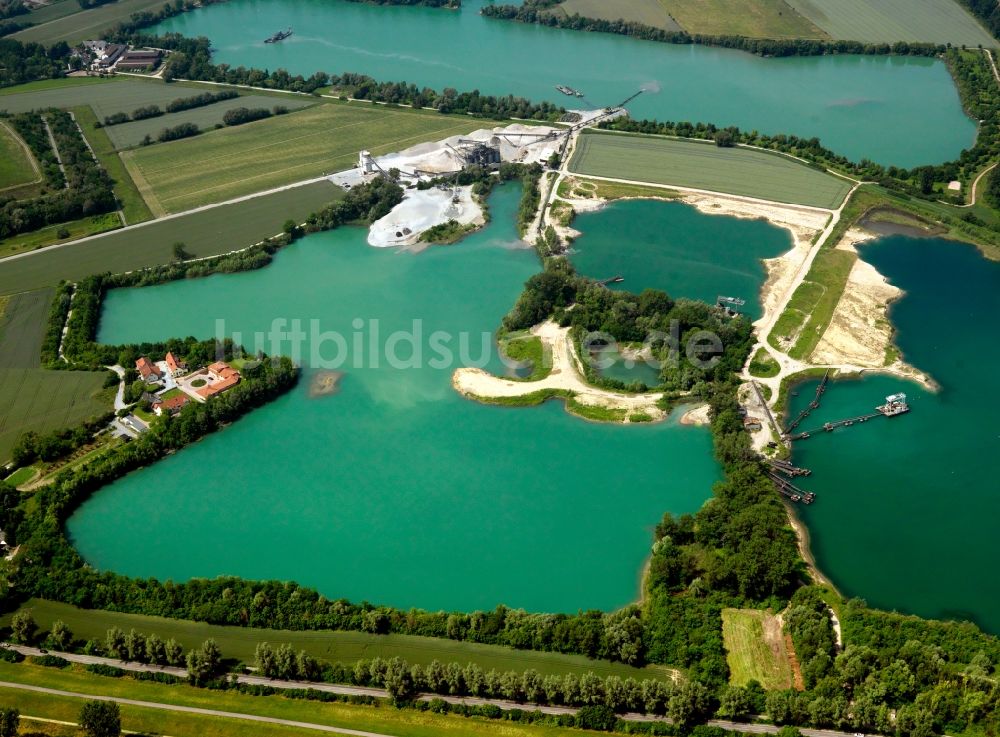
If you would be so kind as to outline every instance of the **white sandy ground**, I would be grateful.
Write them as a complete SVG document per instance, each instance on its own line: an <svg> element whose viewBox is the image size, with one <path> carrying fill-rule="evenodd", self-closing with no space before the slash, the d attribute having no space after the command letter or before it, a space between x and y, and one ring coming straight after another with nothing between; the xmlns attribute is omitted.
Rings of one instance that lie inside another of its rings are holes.
<svg viewBox="0 0 1000 737"><path fill-rule="evenodd" d="M569 328L563 328L551 320L534 327L531 332L539 337L551 355L552 369L549 375L540 381L526 382L498 377L478 368L460 368L455 371L452 382L455 389L464 396L473 399L506 398L525 396L543 390L563 390L573 392L576 400L582 404L611 409L623 409L630 413L640 413L648 415L655 421L665 419L666 413L657 406L657 401L663 397L661 393L632 394L606 390L587 384L579 368L579 358L569 336Z"/></svg>
<svg viewBox="0 0 1000 737"><path fill-rule="evenodd" d="M485 221L482 209L473 197L471 186L458 188L459 202L453 202L453 191L449 189L407 190L403 201L392 209L388 214L371 225L367 241L373 247L412 246L418 242L421 234L432 227L453 220L463 225L482 225Z"/></svg>
<svg viewBox="0 0 1000 737"><path fill-rule="evenodd" d="M700 404L692 408L687 410L680 420L681 425L698 426L706 426L710 424L710 406L707 404Z"/></svg>

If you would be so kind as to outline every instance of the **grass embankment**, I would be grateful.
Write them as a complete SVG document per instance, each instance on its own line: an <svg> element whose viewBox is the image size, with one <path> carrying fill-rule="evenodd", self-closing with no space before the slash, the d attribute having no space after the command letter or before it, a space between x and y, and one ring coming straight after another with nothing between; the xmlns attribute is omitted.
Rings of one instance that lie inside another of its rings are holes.
<svg viewBox="0 0 1000 737"><path fill-rule="evenodd" d="M850 182L776 153L741 147L723 148L709 142L644 135L586 131L580 136L569 170L582 174L693 188L762 199L783 203L805 205L832 209L839 206L850 189Z"/></svg>
<svg viewBox="0 0 1000 737"><path fill-rule="evenodd" d="M759 378L768 378L777 376L780 371L780 364L763 348L759 348L748 366L749 373L753 376Z"/></svg>
<svg viewBox="0 0 1000 737"><path fill-rule="evenodd" d="M0 680L74 692L275 718L405 737L435 737L439 735L517 737L554 737L582 732L554 727L521 725L507 722L396 709L390 705L366 706L290 699L283 696L250 696L237 693L204 690L181 684L171 685L136 681L129 678L114 679L91 674L76 667L61 670L22 663L17 665L0 662ZM197 715L165 710L125 705L121 707L124 729L145 734L168 734L177 737L242 737L248 734L265 737L301 737L315 735L315 731L216 716ZM75 723L85 699L34 693L10 688L0 688L0 703L18 708L22 714Z"/></svg>
<svg viewBox="0 0 1000 737"><path fill-rule="evenodd" d="M51 289L17 294L9 299L0 318L0 463L7 460L18 437L26 430L44 431L74 425L110 409L99 396L105 376L103 372L54 371L40 368L40 348L53 293Z"/></svg>
<svg viewBox="0 0 1000 737"><path fill-rule="evenodd" d="M86 139L90 144L101 165L114 182L114 192L121 205L126 224L129 225L151 219L153 215L118 155L105 129L96 127L98 120L92 109L86 106L73 108L73 113Z"/></svg>
<svg viewBox="0 0 1000 737"><path fill-rule="evenodd" d="M785 689L792 687L792 668L779 621L770 612L742 609L722 609L723 638L730 670L730 682L737 685L745 685L755 679L767 690Z"/></svg>
<svg viewBox="0 0 1000 737"><path fill-rule="evenodd" d="M350 104L330 101L307 109L235 127L212 131L196 137L129 151L122 156L154 212L177 212L208 203L221 201L349 168L355 164L358 150L366 149L377 155L401 150L417 144L473 131L483 123L472 119L377 105Z"/></svg>
<svg viewBox="0 0 1000 737"><path fill-rule="evenodd" d="M127 20L133 13L160 8L163 0L117 0L117 2L105 4L83 12L76 3L72 3L77 9L73 12L67 12L63 6L52 12L52 17L39 16L36 25L13 34L13 38L23 42L32 41L48 45L64 40L72 46L90 38L99 38L101 33L119 22ZM30 14L26 20L36 23Z"/></svg>
<svg viewBox="0 0 1000 737"><path fill-rule="evenodd" d="M117 627L126 632L133 628L146 634L156 634L165 640L172 637L187 648L198 646L210 637L216 640L226 658L252 662L257 643L266 641L276 645L288 642L296 651L305 650L314 657L332 662L353 663L360 659L401 657L411 663L425 665L436 659L442 662L476 663L486 670L495 668L499 671L535 669L543 675L593 672L601 676L618 675L622 677L670 679L673 669L657 666L637 668L614 662L589 659L583 656L524 650L444 639L403 635L376 635L359 632L331 631L291 631L222 626L190 621L96 610L83 610L64 603L32 599L21 608L30 611L42 630L50 629L53 621L63 620L79 640L95 638L102 642L108 628ZM10 621L8 615L0 619L4 626Z"/></svg>
<svg viewBox="0 0 1000 737"><path fill-rule="evenodd" d="M599 199L612 200L626 198L648 198L677 199L683 196L680 192L663 187L596 180L586 180L567 177L560 184L558 193L561 197L585 199Z"/></svg>
<svg viewBox="0 0 1000 737"><path fill-rule="evenodd" d="M845 289L850 272L857 260L857 255L852 252L825 247L820 250L803 282L798 287L768 337L769 343L779 350L787 352L790 357L805 361L819 342L830 323L837 305Z"/></svg>
<svg viewBox="0 0 1000 737"><path fill-rule="evenodd" d="M171 219L150 222L137 228L110 233L92 241L49 250L7 262L0 261L0 294L8 294L55 284L61 279L76 280L90 274L108 272L117 273L170 262L174 259L172 245L177 242L185 242L187 252L197 257L205 257L244 248L280 232L286 218L302 223L309 214L321 209L343 195L343 190L325 181Z"/></svg>
<svg viewBox="0 0 1000 737"><path fill-rule="evenodd" d="M0 258L39 249L47 246L66 242L120 228L121 220L117 213L113 212L49 226L0 241Z"/></svg>

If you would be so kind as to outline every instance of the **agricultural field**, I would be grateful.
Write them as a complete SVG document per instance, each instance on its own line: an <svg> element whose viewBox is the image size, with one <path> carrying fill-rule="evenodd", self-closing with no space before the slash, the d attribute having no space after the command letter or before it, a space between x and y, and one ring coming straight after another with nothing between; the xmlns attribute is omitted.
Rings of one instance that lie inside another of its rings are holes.
<svg viewBox="0 0 1000 737"><path fill-rule="evenodd" d="M19 197L24 189L34 183L41 181L41 174L37 163L29 148L6 122L0 121L0 195Z"/></svg>
<svg viewBox="0 0 1000 737"><path fill-rule="evenodd" d="M680 25L670 16L662 0L565 0L555 9L569 16L574 15L612 21L621 19L640 23L670 31L682 31Z"/></svg>
<svg viewBox="0 0 1000 737"><path fill-rule="evenodd" d="M226 658L252 662L257 643L265 641L275 645L289 643L297 650L304 649L314 657L332 662L352 663L360 659L401 657L409 662L425 665L436 659L442 662L474 662L487 669L524 671L533 668L543 675L593 672L601 676L616 675L640 679L671 678L674 671L662 666L636 668L610 661L592 660L583 656L523 650L443 639L403 635L376 635L360 632L330 631L285 631L221 626L189 621L96 610L85 610L57 602L33 599L21 607L29 611L42 630L50 629L53 621L61 620L67 624L77 639L103 639L109 627L117 627L126 632L133 628L146 634L155 633L163 639L174 638L186 648L199 645L210 636L216 640ZM0 619L0 625L7 625L9 615Z"/></svg>
<svg viewBox="0 0 1000 737"><path fill-rule="evenodd" d="M88 10L80 10L78 5L72 0L63 0L62 5L72 2L78 12L64 15L65 8L52 9L49 19L39 15L38 25L17 32L11 37L23 42L32 41L50 45L64 40L72 45L94 37L101 32L123 20L127 20L133 13L153 9L157 9L163 5L163 0L119 0Z"/></svg>
<svg viewBox="0 0 1000 737"><path fill-rule="evenodd" d="M39 354L48 311L53 297L53 289L18 294L7 299L0 320L0 462L6 461L20 434L27 430L45 431L76 424L110 409L95 397L102 387L105 376L104 372L53 371L40 368Z"/></svg>
<svg viewBox="0 0 1000 737"><path fill-rule="evenodd" d="M121 210L126 226L151 219L152 214L124 166L105 130L96 126L97 119L91 108L84 106L73 108L73 113L82 133L107 174L112 179L114 192L121 206Z"/></svg>
<svg viewBox="0 0 1000 737"><path fill-rule="evenodd" d="M722 613L723 636L730 673L730 682L736 685L746 685L755 679L767 690L787 689L793 686L793 672L791 662L779 620L770 613L756 610L724 609Z"/></svg>
<svg viewBox="0 0 1000 737"><path fill-rule="evenodd" d="M564 737L599 733L555 727L397 709L386 704L369 706L290 699L281 695L254 696L228 691L201 689L183 684L170 685L104 677L89 673L78 667L63 670L25 663L13 664L0 662L0 680L81 694L113 696L117 698L254 715L355 730L357 734L370 733L409 737ZM319 733L315 729L295 728L256 722L249 728L246 720L215 715L194 714L125 704L121 708L123 728L137 734L168 734L177 737L238 737L305 737ZM71 696L45 694L6 687L0 689L0 703L17 708L22 712L22 729L45 729L45 734L64 735L78 732L49 732L53 725L24 720L24 715L71 723L78 721L83 699Z"/></svg>
<svg viewBox="0 0 1000 737"><path fill-rule="evenodd" d="M17 235L0 241L0 259L47 246L109 231L121 227L121 220L116 212L112 212L48 226L30 232Z"/></svg>
<svg viewBox="0 0 1000 737"><path fill-rule="evenodd" d="M584 132L580 137L569 168L579 174L686 187L759 198L778 202L828 208L837 208L851 188L849 181L814 169L781 155L744 147L720 148L713 143L648 136Z"/></svg>
<svg viewBox="0 0 1000 737"><path fill-rule="evenodd" d="M173 99L189 97L208 91L216 91L221 88L214 86L192 86L176 83L168 84L155 80L115 78L74 78L62 80L52 80L53 84L35 83L7 88L4 94L0 94L0 110L16 113L49 107L74 108L86 105L91 107L99 120L118 112L130 112L139 107L155 104L162 108Z"/></svg>
<svg viewBox="0 0 1000 737"><path fill-rule="evenodd" d="M281 116L207 133L197 137L128 151L121 155L153 212L179 212L203 204L222 201L274 187L350 168L355 164L359 150L367 149L376 155L400 150L416 144L472 131L485 125L484 121L366 104L329 103Z"/></svg>
<svg viewBox="0 0 1000 737"><path fill-rule="evenodd" d="M111 232L89 240L0 261L0 295L53 285L61 279L79 279L86 275L108 271L119 272L171 262L173 258L172 244L184 241L189 253L199 257L214 255L244 248L281 231L283 223L290 218L302 222L310 214L324 207L342 195L342 190L324 181L178 217L148 222L136 228Z"/></svg>
<svg viewBox="0 0 1000 737"><path fill-rule="evenodd" d="M206 106L108 127L103 129L116 148L120 150L138 146L147 134L155 141L157 136L164 128L172 127L185 123L193 123L203 131L211 130L217 125L223 125L223 116L228 110L239 107L272 109L277 104L283 105L291 111L296 110L314 103L312 98L301 96L286 96L280 99L270 96L248 94ZM183 88L170 88L173 95L172 99L193 96L199 93L198 90ZM121 111L129 112L139 105Z"/></svg>
<svg viewBox="0 0 1000 737"><path fill-rule="evenodd" d="M691 34L724 35L736 35L754 38L802 39L825 39L829 37L820 26L798 12L784 0L659 0L665 9L682 28Z"/></svg>
<svg viewBox="0 0 1000 737"><path fill-rule="evenodd" d="M996 47L998 42L955 0L786 0L790 6L814 23L833 38L872 42L921 41L945 44Z"/></svg>

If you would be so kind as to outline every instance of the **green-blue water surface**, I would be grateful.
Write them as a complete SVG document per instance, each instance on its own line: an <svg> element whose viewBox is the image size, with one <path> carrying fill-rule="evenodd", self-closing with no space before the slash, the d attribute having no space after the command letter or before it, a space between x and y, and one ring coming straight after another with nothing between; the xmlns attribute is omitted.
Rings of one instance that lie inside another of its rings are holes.
<svg viewBox="0 0 1000 737"><path fill-rule="evenodd" d="M768 59L725 49L648 42L609 34L579 32L489 19L478 14L486 0L465 0L460 11L413 7L388 7L335 0L232 0L178 16L157 26L154 31L206 36L213 42L215 62L267 69L283 68L297 74L359 72L384 81L407 81L418 85L547 100L570 108L616 105L643 85L648 91L628 106L634 117L711 122L718 125L820 138L827 147L856 161L862 158L907 167L953 159L974 141L975 125L963 112L952 80L942 61L927 58L838 56ZM295 34L281 43L263 44L263 39L291 25ZM585 99L567 98L554 90L559 83L584 91Z"/></svg>

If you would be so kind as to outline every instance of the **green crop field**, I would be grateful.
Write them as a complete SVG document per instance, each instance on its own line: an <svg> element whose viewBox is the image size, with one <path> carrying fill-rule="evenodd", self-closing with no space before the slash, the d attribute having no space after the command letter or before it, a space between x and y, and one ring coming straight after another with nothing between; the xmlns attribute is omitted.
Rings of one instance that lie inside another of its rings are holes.
<svg viewBox="0 0 1000 737"><path fill-rule="evenodd" d="M51 371L40 368L39 355L46 320L54 290L44 289L15 295L7 300L0 321L0 462L6 461L20 434L27 430L43 431L73 425L108 410L95 396L102 386L105 374L100 372Z"/></svg>
<svg viewBox="0 0 1000 737"><path fill-rule="evenodd" d="M0 680L81 694L110 696L119 698L261 716L404 737L565 737L599 733L572 729L439 714L406 709L401 710L386 704L367 706L292 699L281 695L254 696L228 691L200 689L184 684L168 685L125 678L117 679L95 675L78 668L58 669L23 663L17 665L0 661ZM123 728L142 734L170 735L178 737L303 737L318 734L315 730L287 727L232 718L184 713L123 704L121 708ZM83 699L71 696L51 695L5 687L0 689L0 703L18 708L22 714L70 723L77 722ZM39 723L22 720L22 729L41 729Z"/></svg>
<svg viewBox="0 0 1000 737"><path fill-rule="evenodd" d="M0 192L5 196L11 196L14 189L21 190L27 185L40 179L40 174L34 158L21 139L7 123L0 121Z"/></svg>
<svg viewBox="0 0 1000 737"><path fill-rule="evenodd" d="M131 78L117 78L101 80L97 78L75 78L63 80L53 80L51 84L38 84L34 83L8 88L0 97L0 109L15 113L48 107L71 108L87 105L93 109L98 119L119 112L130 112L139 107L156 104L162 108L173 99L189 97L208 91L218 91L218 86L192 86L177 83L167 84L157 80L146 80Z"/></svg>
<svg viewBox="0 0 1000 737"><path fill-rule="evenodd" d="M319 105L294 113L207 133L197 137L128 151L122 154L126 164L154 212L178 212L209 202L216 202L353 167L360 149L368 149L377 155L400 150L416 144L468 132L483 127L484 121L366 104L331 103Z"/></svg>
<svg viewBox="0 0 1000 737"><path fill-rule="evenodd" d="M746 685L755 679L767 690L776 690L789 688L793 685L791 664L779 623L774 616L766 612L754 610L723 609L722 616L724 645L727 653L727 661L731 672L730 682L737 685Z"/></svg>
<svg viewBox="0 0 1000 737"><path fill-rule="evenodd" d="M787 0L788 4L834 38L871 42L917 41L988 46L997 47L997 41L955 0Z"/></svg>
<svg viewBox="0 0 1000 737"><path fill-rule="evenodd" d="M799 13L784 0L660 0L665 9L683 29L693 34L724 35L737 35L755 38L793 38L820 39L829 38L820 26Z"/></svg>
<svg viewBox="0 0 1000 737"><path fill-rule="evenodd" d="M119 0L83 12L77 5L78 12L62 15L65 9L61 7L57 10L50 11L53 18L39 24L15 33L12 37L23 42L32 41L50 45L60 41L65 41L72 45L88 39L98 37L101 32L113 26L119 21L126 20L134 13L146 10L157 9L163 5L163 0ZM46 20L40 16L39 21Z"/></svg>
<svg viewBox="0 0 1000 737"><path fill-rule="evenodd" d="M670 31L678 31L683 30L666 10L661 0L564 0L557 8L567 15L577 14L584 17L615 21L619 19L640 23Z"/></svg>
<svg viewBox="0 0 1000 737"><path fill-rule="evenodd" d="M55 1L32 10L27 17L19 18L21 22L29 22L36 26L74 14L81 12L80 4L71 0L55 0Z"/></svg>
<svg viewBox="0 0 1000 737"><path fill-rule="evenodd" d="M204 131L209 130L222 123L223 116L228 110L239 107L272 109L276 105L280 104L291 110L296 110L314 103L314 99L300 96L286 96L281 99L263 95L242 95L237 98L226 100L206 106L104 128L107 135L119 150L138 146L147 134L155 141L158 134L165 128L176 126L182 123L193 123ZM198 89L172 88L173 99L193 96L199 93ZM127 108L122 112L129 112L133 108Z"/></svg>
<svg viewBox="0 0 1000 737"><path fill-rule="evenodd" d="M220 626L182 620L81 609L62 603L33 599L24 605L42 629L48 630L56 619L64 621L79 640L95 638L102 641L109 627L117 627L126 632L133 628L146 634L155 633L163 639L174 638L187 648L198 645L209 637L215 638L226 658L252 662L257 643L264 641L274 644L290 643L296 650L303 649L315 657L332 662L352 663L365 658L398 656L412 663L427 664L436 659L442 662L474 662L486 669L522 671L533 668L543 675L593 672L601 676L616 675L623 677L669 679L674 671L661 666L637 668L614 662L589 659L583 656L523 650L443 639L403 635L375 635L359 632L327 631L286 631ZM0 620L5 625L9 620L9 616Z"/></svg>
<svg viewBox="0 0 1000 737"><path fill-rule="evenodd" d="M721 148L712 143L639 135L586 133L581 135L569 169L580 174L694 188L759 198L780 202L830 208L837 208L851 188L848 181L817 170L780 155L744 147Z"/></svg>
<svg viewBox="0 0 1000 737"><path fill-rule="evenodd" d="M172 244L179 241L186 244L188 252L201 258L243 248L281 231L283 223L290 218L302 223L310 213L321 209L342 195L344 191L325 181L173 218L151 221L136 228L107 233L91 240L42 251L10 260L0 260L0 295L53 285L61 279L75 280L94 273L125 271L170 262L173 258Z"/></svg>

